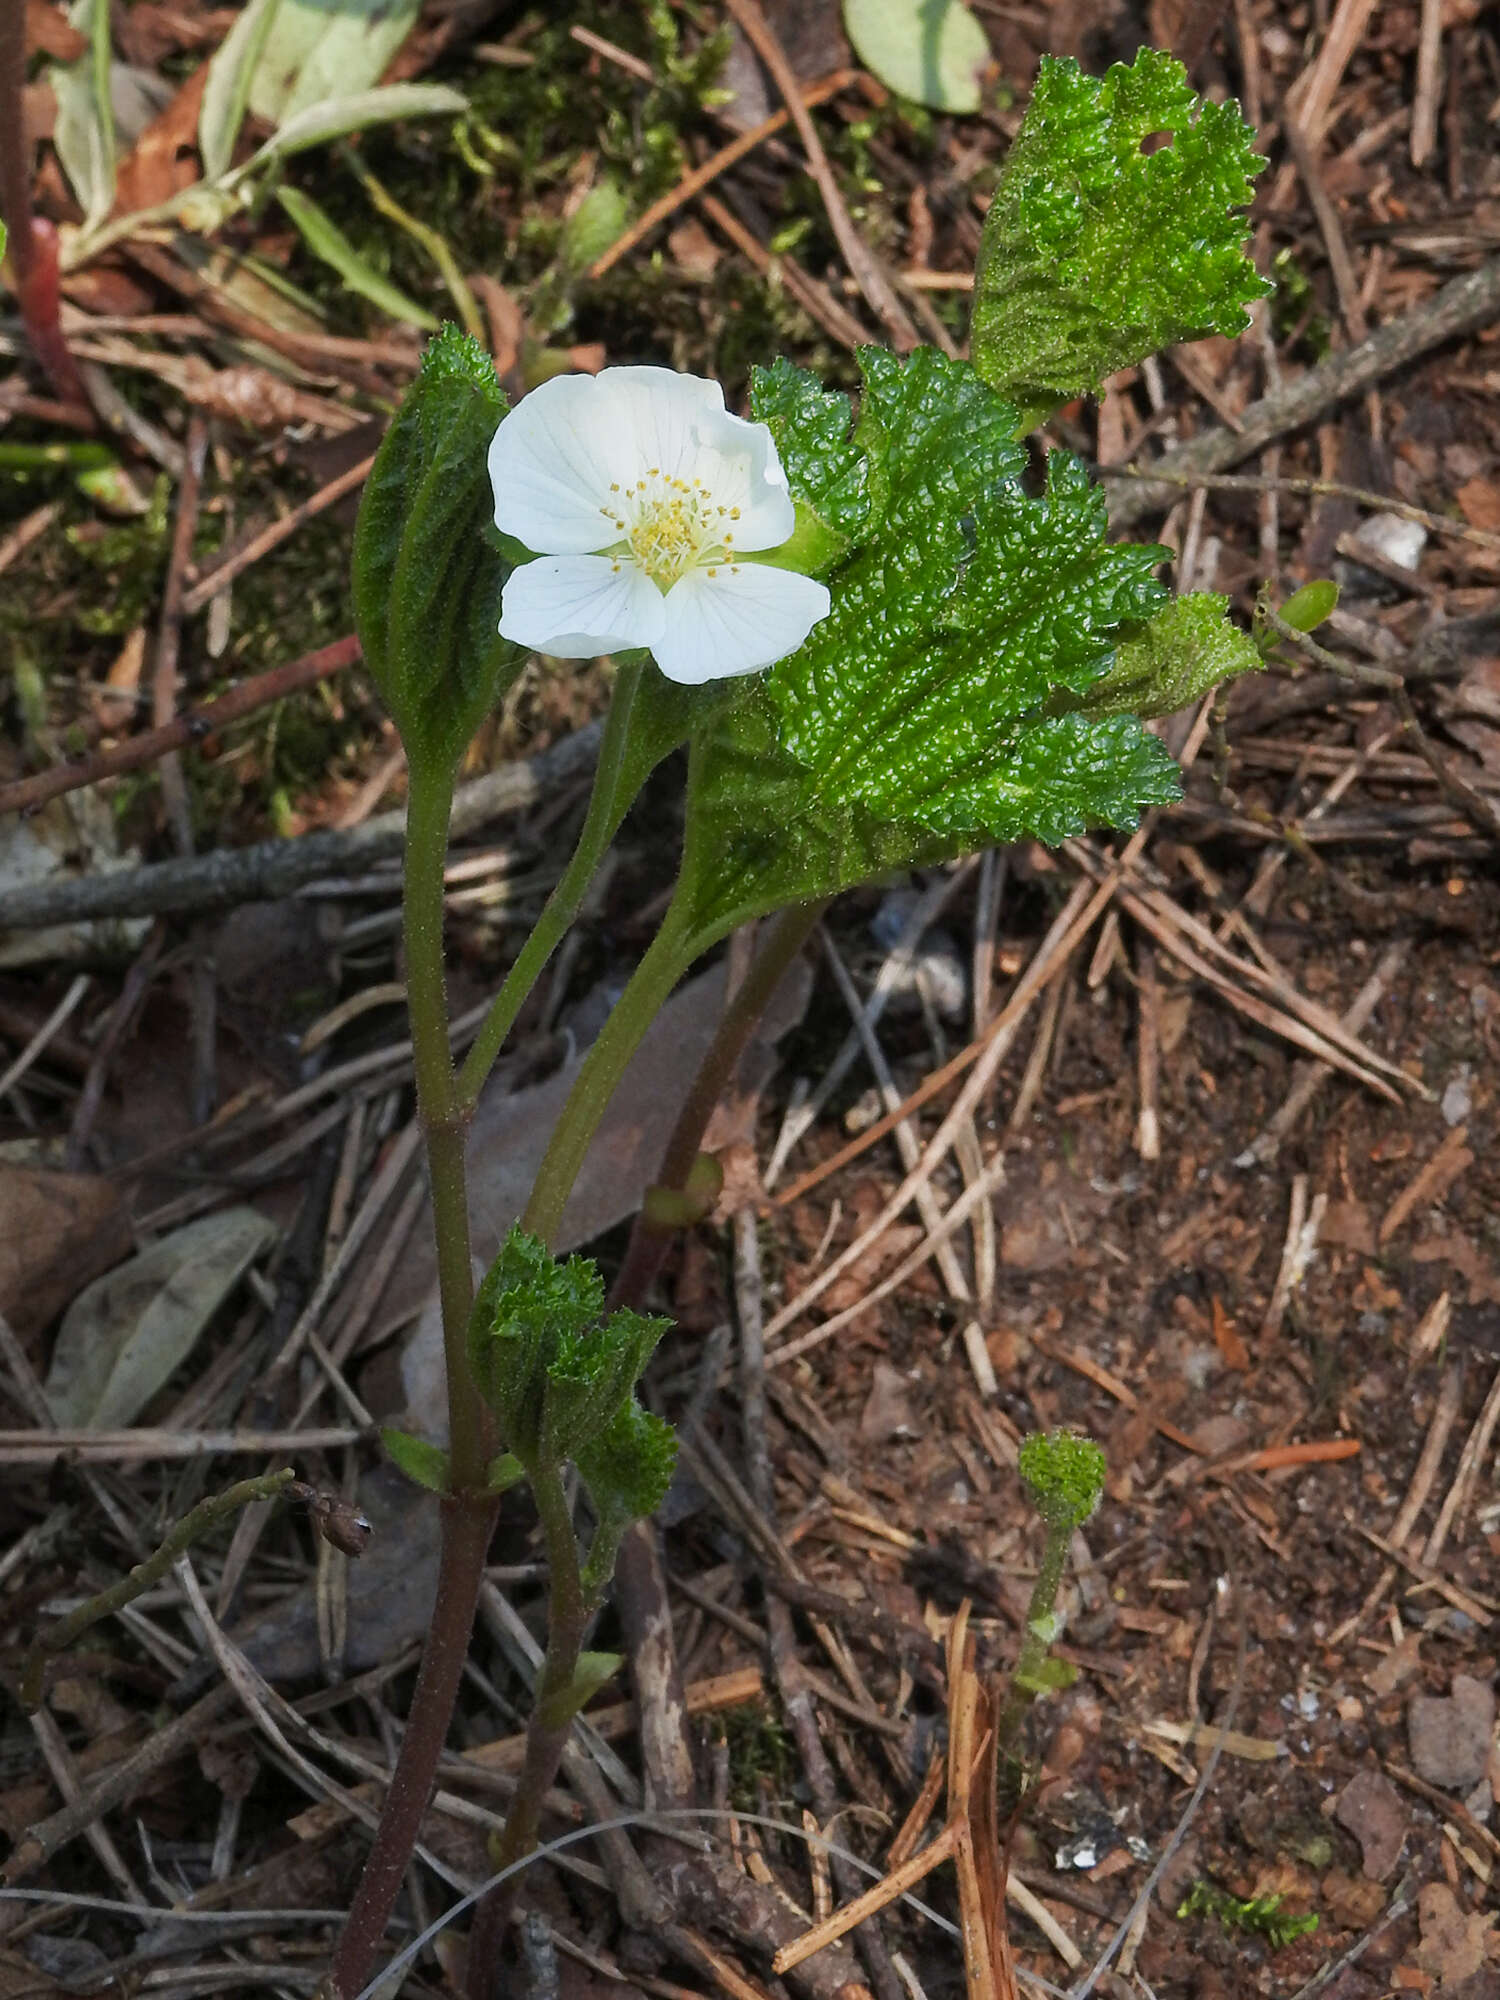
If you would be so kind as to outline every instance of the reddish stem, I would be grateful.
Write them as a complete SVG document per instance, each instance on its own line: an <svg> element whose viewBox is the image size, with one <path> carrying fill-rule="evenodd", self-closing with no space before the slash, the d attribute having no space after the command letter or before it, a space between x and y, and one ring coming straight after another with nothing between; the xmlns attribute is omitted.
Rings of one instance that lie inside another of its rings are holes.
<svg viewBox="0 0 1500 2000"><path fill-rule="evenodd" d="M23 324L32 348L64 401L87 406L88 399L78 367L66 343L60 323L60 274L57 233L51 222L34 216L31 200L30 159L24 120L24 92L26 77L26 8L17 0L0 3L0 217L8 233L7 250Z"/></svg>
<svg viewBox="0 0 1500 2000"><path fill-rule="evenodd" d="M421 1829L465 1663L484 1563L500 1503L485 1496L468 1495L443 1502L443 1536L436 1600L401 1747L372 1846L330 1968L329 1989L337 2000L352 2000L369 1981L386 1928Z"/></svg>

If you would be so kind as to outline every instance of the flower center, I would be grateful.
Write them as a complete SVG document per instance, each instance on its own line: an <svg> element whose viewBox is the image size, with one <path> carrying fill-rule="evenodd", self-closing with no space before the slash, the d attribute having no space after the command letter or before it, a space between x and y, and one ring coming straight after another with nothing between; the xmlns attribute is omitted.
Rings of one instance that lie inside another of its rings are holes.
<svg viewBox="0 0 1500 2000"><path fill-rule="evenodd" d="M730 524L739 519L741 509L716 504L704 482L665 476L656 467L624 489L611 483L611 504L600 509L623 537L616 555L628 555L665 593L690 569L707 564L711 574L718 562L732 560L733 531Z"/></svg>

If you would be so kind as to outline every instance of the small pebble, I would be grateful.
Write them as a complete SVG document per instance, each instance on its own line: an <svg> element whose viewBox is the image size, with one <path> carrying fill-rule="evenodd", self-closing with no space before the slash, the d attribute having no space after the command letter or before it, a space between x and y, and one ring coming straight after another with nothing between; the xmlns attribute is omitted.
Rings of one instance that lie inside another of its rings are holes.
<svg viewBox="0 0 1500 2000"><path fill-rule="evenodd" d="M1428 537L1427 531L1421 524L1391 513L1383 512L1371 516L1355 534L1353 540L1388 562L1411 571L1416 571Z"/></svg>
<svg viewBox="0 0 1500 2000"><path fill-rule="evenodd" d="M1441 1112L1446 1124L1451 1128L1468 1120L1472 1112L1473 1102L1470 1071L1465 1066L1450 1080L1444 1090L1441 1101Z"/></svg>

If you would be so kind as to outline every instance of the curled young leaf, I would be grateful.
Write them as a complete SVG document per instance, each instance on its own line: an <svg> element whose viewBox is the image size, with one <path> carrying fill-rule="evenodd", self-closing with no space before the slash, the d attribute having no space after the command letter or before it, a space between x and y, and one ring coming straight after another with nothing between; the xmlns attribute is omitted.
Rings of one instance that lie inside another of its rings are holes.
<svg viewBox="0 0 1500 2000"><path fill-rule="evenodd" d="M485 454L507 405L488 358L474 341L447 324L426 349L420 373L387 432L364 490L355 536L353 582L355 613L366 665L395 721L414 770L447 782L476 726L524 665L524 652L499 636L500 602L509 567L489 538L492 506Z"/></svg>
<svg viewBox="0 0 1500 2000"><path fill-rule="evenodd" d="M1103 1451L1092 1440L1059 1429L1050 1433L1033 1433L1023 1440L1017 1460L1021 1477L1028 1486L1039 1511L1050 1526L1073 1530L1092 1515L1102 1494L1107 1467Z"/></svg>
<svg viewBox="0 0 1500 2000"><path fill-rule="evenodd" d="M1212 687L1263 666L1261 655L1248 636L1228 620L1228 599L1215 593L1190 593L1170 600L1146 624L1122 630L1109 671L1080 695L1064 690L1050 698L1049 707L1058 714L1075 710L1092 720L1123 714L1146 718L1174 713L1200 698Z"/></svg>

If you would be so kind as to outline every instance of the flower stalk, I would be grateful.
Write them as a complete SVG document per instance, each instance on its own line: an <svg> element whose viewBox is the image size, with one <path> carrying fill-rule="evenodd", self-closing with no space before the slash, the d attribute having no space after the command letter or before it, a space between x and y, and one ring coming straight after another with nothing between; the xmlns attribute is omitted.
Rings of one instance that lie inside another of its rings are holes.
<svg viewBox="0 0 1500 2000"><path fill-rule="evenodd" d="M572 925L608 846L635 793L629 774L630 727L645 663L636 661L619 666L603 735L590 802L574 853L489 1009L461 1067L457 1082L457 1104L464 1115L472 1115L484 1084L515 1021L546 964Z"/></svg>

